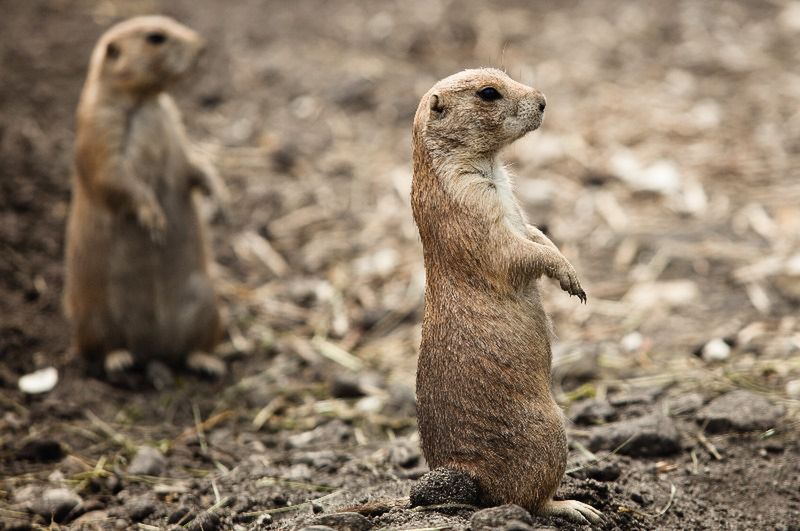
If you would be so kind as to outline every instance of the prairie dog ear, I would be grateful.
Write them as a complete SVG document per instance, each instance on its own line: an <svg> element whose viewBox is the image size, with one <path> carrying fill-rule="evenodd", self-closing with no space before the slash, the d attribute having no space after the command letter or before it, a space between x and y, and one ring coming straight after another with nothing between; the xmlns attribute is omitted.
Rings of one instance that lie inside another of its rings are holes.
<svg viewBox="0 0 800 531"><path fill-rule="evenodd" d="M432 119L436 119L441 118L444 114L445 109L443 100L439 94L435 93L430 96L429 100L430 116Z"/></svg>

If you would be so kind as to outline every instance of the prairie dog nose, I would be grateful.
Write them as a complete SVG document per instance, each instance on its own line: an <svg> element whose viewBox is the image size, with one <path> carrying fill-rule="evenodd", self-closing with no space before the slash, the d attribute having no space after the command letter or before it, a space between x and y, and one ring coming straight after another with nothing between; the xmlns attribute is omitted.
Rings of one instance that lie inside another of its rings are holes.
<svg viewBox="0 0 800 531"><path fill-rule="evenodd" d="M546 107L546 98L542 92L536 91L535 96L535 100L537 105L540 112L544 112L544 111Z"/></svg>

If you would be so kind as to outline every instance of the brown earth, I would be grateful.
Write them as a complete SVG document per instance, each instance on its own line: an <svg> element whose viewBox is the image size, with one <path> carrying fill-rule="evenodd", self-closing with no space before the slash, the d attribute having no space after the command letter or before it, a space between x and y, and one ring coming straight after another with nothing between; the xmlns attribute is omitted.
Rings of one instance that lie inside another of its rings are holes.
<svg viewBox="0 0 800 531"><path fill-rule="evenodd" d="M607 515L606 529L800 529L800 331L797 315L800 304L800 81L800 4L788 2L439 2L274 1L190 2L61 0L20 2L0 1L0 339L0 528L47 528L50 519L30 512L46 489L65 487L80 495L50 528L164 528L176 522L189 529L294 529L349 504L402 496L425 470L415 433L413 382L423 288L421 251L409 209L411 119L419 98L434 81L459 69L483 65L504 67L513 77L541 88L549 100L544 127L509 150L520 199L533 222L545 227L580 272L590 303L581 307L547 280L542 283L560 340L555 349L555 392L570 416L571 471L558 494L594 504ZM68 352L68 327L61 313L63 235L69 197L73 115L92 45L105 28L122 17L155 12L170 14L206 35L213 50L197 78L176 90L192 138L215 159L234 196L231 217L213 222L216 270L231 326L221 351L231 371L222 382L211 382L180 374L160 393L143 384L126 390L84 375L84 364ZM368 517L375 529L467 528L474 508L397 508ZM52 364L61 378L52 392L31 397L16 389L19 376ZM128 464L141 446L155 446L166 455L161 477L128 473ZM535 525L572 529L565 521L536 518ZM749 391L738 403L728 393L736 388Z"/></svg>

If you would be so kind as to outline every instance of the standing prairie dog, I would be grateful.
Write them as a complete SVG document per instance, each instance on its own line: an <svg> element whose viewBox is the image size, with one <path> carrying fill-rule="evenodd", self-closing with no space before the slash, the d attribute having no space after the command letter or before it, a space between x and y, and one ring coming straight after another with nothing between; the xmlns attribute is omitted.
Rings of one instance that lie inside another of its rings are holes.
<svg viewBox="0 0 800 531"><path fill-rule="evenodd" d="M208 271L208 259L204 231L193 197L194 188L207 193L225 193L214 169L191 152L177 107L165 90L194 67L205 45L197 33L167 17L149 16L129 19L109 29L96 44L77 111L76 162L71 209L67 229L65 307L73 327L73 348L92 361L103 361L107 374L117 373L135 364L186 364L191 368L216 375L224 374L225 364L210 354L222 335L216 295Z"/></svg>
<svg viewBox="0 0 800 531"><path fill-rule="evenodd" d="M574 500L556 501L552 499L566 468L567 448L563 416L550 391L551 327L542 304L536 279L545 275L560 281L561 288L585 302L586 297L573 267L543 232L528 224L513 194L511 178L496 156L500 150L541 125L546 102L542 93L510 79L505 73L494 69L466 70L439 81L422 99L414 119L412 208L422 241L426 274L425 308L417 378L418 421L423 451L431 469L442 467L466 472L477 481L482 504L493 505L516 503L538 514L564 516L580 522L600 522L600 513L590 506Z"/></svg>

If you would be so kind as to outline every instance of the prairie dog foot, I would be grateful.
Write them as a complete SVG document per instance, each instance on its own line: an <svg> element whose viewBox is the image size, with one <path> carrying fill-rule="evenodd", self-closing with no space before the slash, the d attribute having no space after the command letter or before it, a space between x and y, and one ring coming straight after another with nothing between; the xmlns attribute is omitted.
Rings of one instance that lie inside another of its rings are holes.
<svg viewBox="0 0 800 531"><path fill-rule="evenodd" d="M104 361L104 368L107 375L113 375L122 373L132 368L134 364L134 358L130 351L121 349L112 351L106 354Z"/></svg>
<svg viewBox="0 0 800 531"><path fill-rule="evenodd" d="M189 355L186 362L187 367L196 372L215 378L220 378L225 375L227 371L225 363L217 357L205 352L197 351Z"/></svg>
<svg viewBox="0 0 800 531"><path fill-rule="evenodd" d="M560 500L562 501L549 500L539 512L540 515L547 516L559 516L580 524L600 524L603 520L601 512L589 505L575 500Z"/></svg>
<svg viewBox="0 0 800 531"><path fill-rule="evenodd" d="M161 391L174 385L174 378L172 372L168 366L161 362L157 361L151 361L147 366L146 370L148 379L156 390Z"/></svg>

